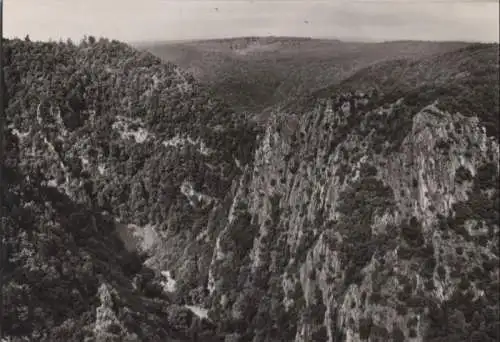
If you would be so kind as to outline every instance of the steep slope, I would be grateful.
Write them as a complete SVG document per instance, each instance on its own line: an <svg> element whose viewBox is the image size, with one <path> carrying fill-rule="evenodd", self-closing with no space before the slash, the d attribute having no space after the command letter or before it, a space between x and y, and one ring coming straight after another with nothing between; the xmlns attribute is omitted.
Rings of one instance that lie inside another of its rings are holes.
<svg viewBox="0 0 500 342"><path fill-rule="evenodd" d="M339 82L362 68L377 62L402 58L411 60L458 49L467 45L467 43L453 42L447 43L402 41L398 42L372 43L346 42L335 40L288 37L242 37L240 38L210 40L175 43L160 43L144 44L139 47L150 51L164 60L173 62L191 72L199 80L210 85L226 102L236 108L254 113L293 97L300 96Z"/></svg>
<svg viewBox="0 0 500 342"><path fill-rule="evenodd" d="M460 341L473 340L494 341L498 339L498 204L499 147L498 128L498 46L476 45L453 53L409 64L402 75L389 63L362 71L335 89L326 89L298 103L294 102L275 112L255 155L255 163L246 169L234 202L237 207L219 238L210 271L209 283L214 320L229 322L223 328L238 341ZM381 80L375 88L371 80Z"/></svg>
<svg viewBox="0 0 500 342"><path fill-rule="evenodd" d="M97 42L90 40L78 46L60 43L34 43L15 40L5 42L5 74L8 93L7 127L9 171L6 175L9 253L9 274L4 292L6 298L4 319L7 335L25 337L41 341L126 340L150 341L189 340L192 333L200 333L204 341L213 338L208 321L199 322L179 298L164 291L167 282L159 267L174 264L178 274L188 285L205 279L213 247L207 242L201 249L193 236L211 216L227 216L225 202L235 178L241 172L239 168L251 159L255 135L254 129L172 64L163 64L151 55L139 52L121 43L104 39ZM158 245L157 241L167 241L168 255L161 258L161 265L150 259L147 266L142 263L149 258L143 252ZM210 234L218 234L216 225Z"/></svg>

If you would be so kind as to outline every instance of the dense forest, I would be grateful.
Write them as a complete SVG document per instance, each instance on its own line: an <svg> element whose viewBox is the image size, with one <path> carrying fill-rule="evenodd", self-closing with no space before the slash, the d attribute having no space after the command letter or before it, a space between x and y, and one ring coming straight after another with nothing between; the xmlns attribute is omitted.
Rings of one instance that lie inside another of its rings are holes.
<svg viewBox="0 0 500 342"><path fill-rule="evenodd" d="M169 321L178 317L169 318L171 298L164 298L156 279L149 274L138 253L127 251L115 233L115 220L141 225L145 222L165 224L169 211L178 210L178 223L170 222L168 226L171 231L181 230L185 219L196 220L192 215L181 213L186 204L175 200L179 185L186 179L216 198L223 198L239 170L235 165L234 157L243 165L251 158L256 128L250 125L172 64L163 64L150 54L139 52L122 43L89 37L77 45L70 42L35 42L12 40L5 42L5 80L7 92L7 155L4 174L9 254L8 276L4 291L5 300L4 325L8 336L28 336L41 341L82 340L93 330L89 327L95 321L101 283L112 284L114 305L119 308L118 321L129 322L130 326L111 326L106 333L118 340L136 334L140 340L163 340L168 336L175 337L184 336ZM179 149L164 143L176 137L197 139ZM144 284L133 290L130 279L138 277ZM210 154L199 152L202 142ZM153 320L140 318L155 312ZM206 167L213 162L214 168Z"/></svg>

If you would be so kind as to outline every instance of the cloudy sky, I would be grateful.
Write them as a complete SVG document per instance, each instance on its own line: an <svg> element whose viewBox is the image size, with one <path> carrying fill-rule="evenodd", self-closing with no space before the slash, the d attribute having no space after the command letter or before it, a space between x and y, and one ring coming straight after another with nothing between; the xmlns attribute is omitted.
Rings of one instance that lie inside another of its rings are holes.
<svg viewBox="0 0 500 342"><path fill-rule="evenodd" d="M415 39L424 40L456 40L499 41L499 4L498 0L328 0L229 0L223 1L199 0L4 0L4 34L8 37L23 37L28 33L32 39L41 40L68 38L78 40L86 34L136 42L141 41L175 40L253 35L263 36L272 35L304 36L369 40Z"/></svg>

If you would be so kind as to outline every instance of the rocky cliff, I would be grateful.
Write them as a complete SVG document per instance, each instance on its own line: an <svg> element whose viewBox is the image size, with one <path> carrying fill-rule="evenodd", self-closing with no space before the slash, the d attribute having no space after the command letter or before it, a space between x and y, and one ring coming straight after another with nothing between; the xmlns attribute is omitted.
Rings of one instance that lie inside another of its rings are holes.
<svg viewBox="0 0 500 342"><path fill-rule="evenodd" d="M177 68L116 42L102 41L79 44L8 42L6 76L8 88L8 152L5 194L8 216L9 256L5 324L8 336L47 341L71 340L190 341L495 341L498 336L498 46L480 44L422 59L383 62L362 70L335 86L277 106L265 125L257 125L218 101L213 94Z"/></svg>
<svg viewBox="0 0 500 342"><path fill-rule="evenodd" d="M300 104L294 103L275 112L261 140L252 165L247 168L236 199L250 223L245 230L238 223L238 216L231 216L223 234L219 237L209 276L214 316L235 323L228 329L234 332L235 340L274 341L278 340L315 341L418 341L495 339L497 335L498 297L498 93L497 47L473 46L455 53L417 62L405 63L403 70L396 70L392 62L378 66L378 85L370 85L373 74L367 69L345 82L345 89L357 87L367 92L342 92L342 87L327 89ZM244 258L240 254L248 238L242 234L253 235L253 244Z"/></svg>

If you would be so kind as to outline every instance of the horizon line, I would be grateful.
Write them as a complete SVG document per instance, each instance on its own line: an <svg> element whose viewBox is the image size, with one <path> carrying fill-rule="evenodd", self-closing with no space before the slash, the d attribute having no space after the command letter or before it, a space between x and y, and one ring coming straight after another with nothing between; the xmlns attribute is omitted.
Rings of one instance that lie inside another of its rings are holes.
<svg viewBox="0 0 500 342"><path fill-rule="evenodd" d="M78 40L70 37L57 37L59 38L50 37L46 39L29 39L33 42L54 42L70 40L75 43L92 36L98 39L102 38L105 39L118 41L132 46L158 44L170 44L196 42L203 42L244 39L281 38L308 40L317 40L336 41L346 43L380 43L403 42L423 42L446 43L470 43L493 44L500 44L499 40L495 41L477 40L462 40L452 39L448 40L442 39L390 39L386 40L382 39L373 39L357 37L314 36L276 35L253 35L231 36L224 36L205 38L193 38L178 39L124 40L103 36L99 36L90 34L83 34ZM29 34L28 32L24 37L16 36L7 37L5 35L2 39L16 40L14 39L24 40Z"/></svg>

